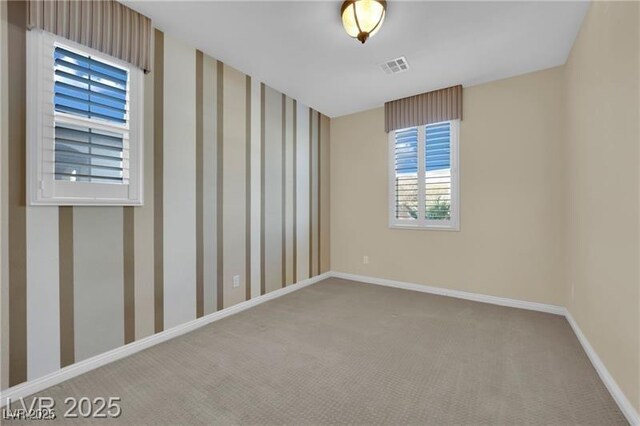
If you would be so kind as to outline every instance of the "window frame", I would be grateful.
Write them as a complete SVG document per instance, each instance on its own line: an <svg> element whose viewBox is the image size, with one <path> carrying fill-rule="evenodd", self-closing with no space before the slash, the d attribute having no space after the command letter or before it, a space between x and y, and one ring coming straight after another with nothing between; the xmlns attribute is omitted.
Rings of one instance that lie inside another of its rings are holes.
<svg viewBox="0 0 640 426"><path fill-rule="evenodd" d="M451 193L450 220L437 220L420 217L416 219L402 219L396 218L395 151L395 140L396 130L388 132L388 214L389 219L388 228L393 229L431 230L448 231L460 231L460 202L459 135L460 119L455 119L413 127L418 127L418 180L421 184L418 188L418 211L425 213L425 188L426 164L425 159L426 127L430 125L449 123L451 135L450 145L451 183ZM407 129L397 129L397 131L402 131Z"/></svg>
<svg viewBox="0 0 640 426"><path fill-rule="evenodd" d="M143 205L143 121L143 71L130 64L69 40L38 29L27 31L27 200L29 205L51 205L86 206L97 205L110 206ZM95 120L66 113L55 111L54 98L54 51L56 46L83 53L107 64L126 69L129 75L127 95L127 123L121 125L100 120ZM82 126L100 130L124 132L125 151L128 156L128 183L73 182L55 179L55 124L57 120L66 124Z"/></svg>

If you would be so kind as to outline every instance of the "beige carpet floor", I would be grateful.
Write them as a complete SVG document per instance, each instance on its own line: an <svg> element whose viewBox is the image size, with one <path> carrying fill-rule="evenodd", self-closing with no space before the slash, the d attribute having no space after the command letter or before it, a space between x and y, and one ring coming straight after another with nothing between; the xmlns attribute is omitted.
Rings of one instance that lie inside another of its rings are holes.
<svg viewBox="0 0 640 426"><path fill-rule="evenodd" d="M186 424L409 424L450 425L481 424L610 425L627 423L589 361L564 317L336 279L328 279L93 371L38 394L56 398L59 416L65 396L121 397L122 417L99 422L106 425L127 424L167 425ZM86 424L92 422L76 420L72 422Z"/></svg>

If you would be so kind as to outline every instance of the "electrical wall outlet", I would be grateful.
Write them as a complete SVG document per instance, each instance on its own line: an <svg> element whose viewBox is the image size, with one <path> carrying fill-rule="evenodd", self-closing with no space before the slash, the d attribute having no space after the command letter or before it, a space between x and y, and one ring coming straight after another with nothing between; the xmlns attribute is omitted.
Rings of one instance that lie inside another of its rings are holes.
<svg viewBox="0 0 640 426"><path fill-rule="evenodd" d="M369 264L369 258L366 254L364 257L363 255L363 264Z"/></svg>
<svg viewBox="0 0 640 426"><path fill-rule="evenodd" d="M233 287L236 288L240 286L240 276L238 275L234 275L232 279Z"/></svg>

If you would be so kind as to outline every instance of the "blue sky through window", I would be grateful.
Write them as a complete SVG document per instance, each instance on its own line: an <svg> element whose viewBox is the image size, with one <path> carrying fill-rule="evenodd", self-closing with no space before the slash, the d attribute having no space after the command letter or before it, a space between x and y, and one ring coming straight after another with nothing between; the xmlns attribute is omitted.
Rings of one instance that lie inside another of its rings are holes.
<svg viewBox="0 0 640 426"><path fill-rule="evenodd" d="M54 95L54 102L56 111L63 112L90 118L97 118L113 122L126 123L126 102L128 71L105 63L88 56L57 46L54 51L54 70L55 74Z"/></svg>
<svg viewBox="0 0 640 426"><path fill-rule="evenodd" d="M450 139L451 135L450 129L450 125L447 121L446 123L435 124L426 126L426 137L425 141L426 153L425 159L426 163L426 172L430 171L441 170L450 168Z"/></svg>
<svg viewBox="0 0 640 426"><path fill-rule="evenodd" d="M418 160L417 157L418 148L417 144L418 130L416 127L395 131L395 168L396 174L402 174L417 173Z"/></svg>
<svg viewBox="0 0 640 426"><path fill-rule="evenodd" d="M435 124L425 126L425 151L426 172L449 169L451 152L450 146L451 140L451 135L450 122ZM416 174L418 170L418 128L414 127L401 130L397 130L395 134L395 166L396 174Z"/></svg>

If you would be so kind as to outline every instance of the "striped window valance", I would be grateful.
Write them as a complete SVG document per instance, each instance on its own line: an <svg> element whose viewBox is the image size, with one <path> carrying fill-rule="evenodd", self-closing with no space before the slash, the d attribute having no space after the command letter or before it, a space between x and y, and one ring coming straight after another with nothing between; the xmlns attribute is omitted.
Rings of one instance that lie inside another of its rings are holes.
<svg viewBox="0 0 640 426"><path fill-rule="evenodd" d="M151 47L152 25L151 20L147 17L114 0L27 0L27 25L29 29L38 28L102 52L127 62L148 72L151 70Z"/></svg>
<svg viewBox="0 0 640 426"><path fill-rule="evenodd" d="M462 119L462 85L455 86L400 99L385 103L385 130L387 133L396 129L400 129L457 119Z"/></svg>

